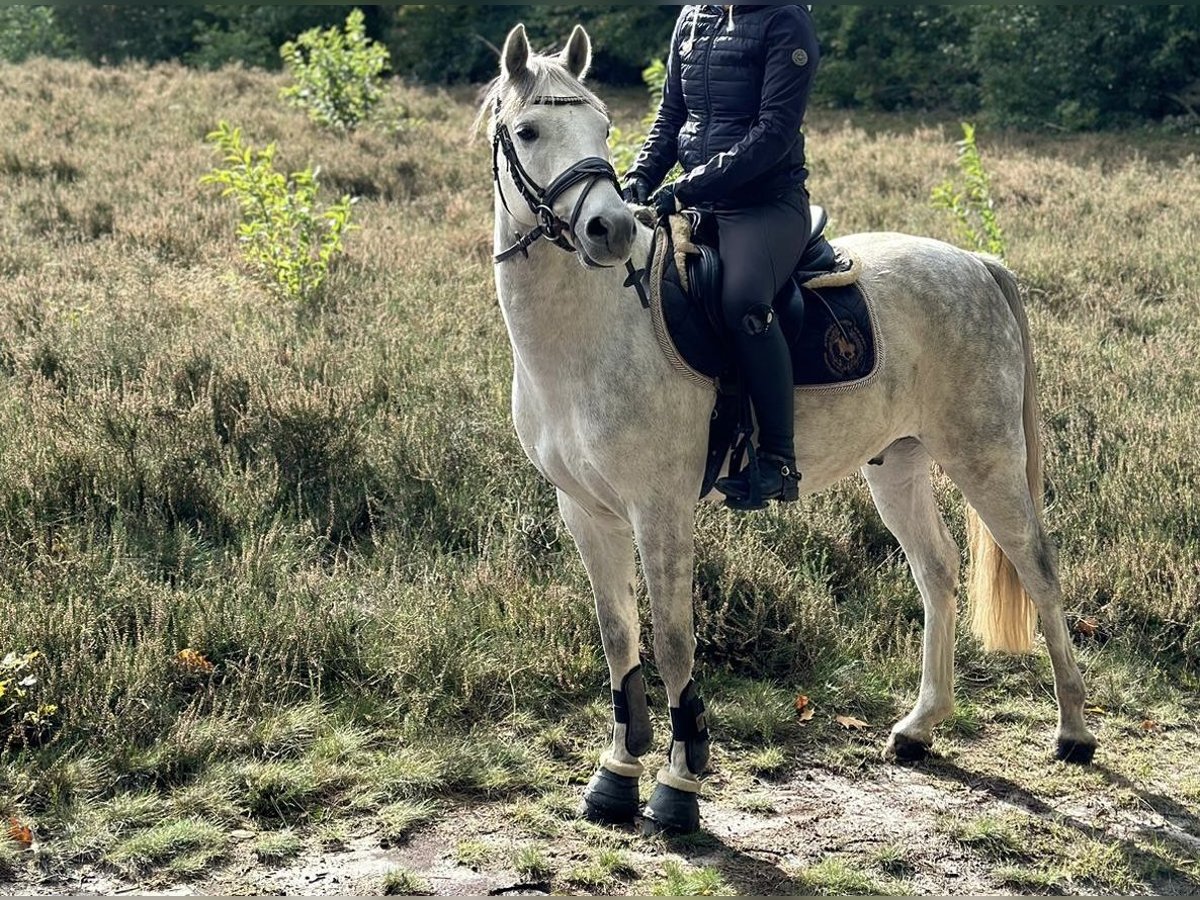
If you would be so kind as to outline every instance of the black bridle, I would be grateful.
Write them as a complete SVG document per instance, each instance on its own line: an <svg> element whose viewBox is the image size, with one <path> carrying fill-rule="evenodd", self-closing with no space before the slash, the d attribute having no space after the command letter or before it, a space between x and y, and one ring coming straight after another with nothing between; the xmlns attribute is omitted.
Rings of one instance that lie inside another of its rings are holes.
<svg viewBox="0 0 1200 900"><path fill-rule="evenodd" d="M604 180L620 191L619 179L608 159L594 156L581 159L566 169L544 188L536 182L521 163L507 125L499 121L500 108L498 102L494 111L496 122L493 143L493 179L505 210L517 222L507 202L500 174L500 158L505 159L512 182L538 224L522 236L518 231L514 244L493 256L495 264L502 263L520 254L528 258L528 248L544 237L563 250L580 253L586 265L593 268L611 268L593 260L576 236L575 230L585 201L596 184ZM573 206L569 219L564 219L554 212L553 206L566 191L580 183L587 183ZM569 105L590 104L586 98L579 96L538 96L531 103L546 105ZM636 269L631 260L626 260L628 275L625 286L635 287L644 307L649 305L641 282L642 272Z"/></svg>

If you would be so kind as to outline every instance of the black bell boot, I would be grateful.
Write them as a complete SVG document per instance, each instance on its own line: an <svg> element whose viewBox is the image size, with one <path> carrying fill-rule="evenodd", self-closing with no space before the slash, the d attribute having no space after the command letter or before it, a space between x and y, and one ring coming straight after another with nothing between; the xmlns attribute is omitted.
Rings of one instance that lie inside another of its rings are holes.
<svg viewBox="0 0 1200 900"><path fill-rule="evenodd" d="M654 792L643 812L643 831L648 834L668 833L673 834L688 834L699 830L700 817L698 800L700 788L700 777L707 768L709 757L709 732L705 707L693 682L689 681L681 694L679 707L671 707L672 742L666 765L659 771ZM671 763L675 753L683 751L687 773L686 777L673 770Z"/></svg>
<svg viewBox="0 0 1200 900"><path fill-rule="evenodd" d="M634 762L622 762L607 754L584 792L580 815L594 822L613 823L627 823L633 821L639 810L639 779L644 769L638 758L648 751L654 733L649 715L645 683L640 664L625 674L619 689L612 691L614 719L614 741L623 739L624 748Z"/></svg>
<svg viewBox="0 0 1200 900"><path fill-rule="evenodd" d="M579 814L590 821L607 824L619 824L633 822L639 811L639 777L618 774L603 766L596 771L585 790Z"/></svg>

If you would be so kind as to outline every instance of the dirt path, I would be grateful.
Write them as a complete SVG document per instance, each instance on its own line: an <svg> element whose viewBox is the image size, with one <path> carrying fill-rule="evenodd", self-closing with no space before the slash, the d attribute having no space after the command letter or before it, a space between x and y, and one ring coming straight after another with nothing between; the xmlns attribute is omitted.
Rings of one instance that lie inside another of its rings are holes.
<svg viewBox="0 0 1200 900"><path fill-rule="evenodd" d="M376 834L359 834L338 848L309 851L283 865L263 866L248 852L252 832L244 832L235 864L198 883L157 886L158 894L380 894L390 873L403 870L418 880L397 884L445 894L625 893L731 891L741 894L885 893L960 894L1035 893L1120 893L1195 894L1200 886L1200 822L1195 793L1200 790L1200 733L1177 729L1150 744L1127 734L1092 768L1067 767L1049 760L1045 748L972 742L960 751L913 766L888 765L864 755L843 765L805 768L775 782L713 777L702 805L705 832L688 840L644 837L635 829L602 829L564 814L565 803L578 800L579 786L561 794L555 807L527 799L452 808L396 847ZM146 888L98 873L83 873L73 882L20 887L20 892L135 893ZM596 861L602 850L612 851L607 870ZM707 872L708 881L669 880Z"/></svg>

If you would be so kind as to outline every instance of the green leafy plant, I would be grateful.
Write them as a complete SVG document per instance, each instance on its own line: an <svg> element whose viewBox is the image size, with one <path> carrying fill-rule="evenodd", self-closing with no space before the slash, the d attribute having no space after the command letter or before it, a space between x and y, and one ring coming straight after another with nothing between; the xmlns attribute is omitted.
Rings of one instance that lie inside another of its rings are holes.
<svg viewBox="0 0 1200 900"><path fill-rule="evenodd" d="M661 60L656 60L643 70L642 77L650 96L650 106L641 121L638 129L627 132L614 125L611 131L609 142L615 168L621 173L625 173L631 167L644 140L657 115L667 74L665 63ZM675 176L667 176L669 180Z"/></svg>
<svg viewBox="0 0 1200 900"><path fill-rule="evenodd" d="M49 6L12 5L0 7L0 60L18 63L30 57L41 55L59 57L67 55L70 49L69 42L60 29L55 19L55 10Z"/></svg>
<svg viewBox="0 0 1200 900"><path fill-rule="evenodd" d="M958 152L957 163L962 183L957 183L952 179L934 188L932 195L933 205L950 213L957 221L964 237L974 248L1004 258L1006 250L1005 238L996 216L990 189L990 176L984 164L976 143L976 131L972 124L962 123L964 138L957 142Z"/></svg>
<svg viewBox="0 0 1200 900"><path fill-rule="evenodd" d="M0 749L10 744L35 744L48 735L58 709L56 705L42 702L38 695L39 679L31 670L35 661L41 655L36 651L22 654L8 651L0 661Z"/></svg>
<svg viewBox="0 0 1200 900"><path fill-rule="evenodd" d="M279 54L295 83L281 90L281 97L292 104L308 110L310 118L322 126L342 130L351 130L362 122L383 97L382 74L391 65L387 48L366 36L363 12L356 8L347 17L344 28L310 29L282 46Z"/></svg>
<svg viewBox="0 0 1200 900"><path fill-rule="evenodd" d="M224 185L223 196L235 197L243 215L237 231L245 259L269 286L288 299L308 300L325 282L334 257L343 250L343 236L354 227L350 222L353 199L348 194L323 209L317 204L319 170L309 168L287 175L274 169L275 142L260 150L243 145L241 130L223 122L205 139L223 154L224 168L216 168L202 178L200 183Z"/></svg>

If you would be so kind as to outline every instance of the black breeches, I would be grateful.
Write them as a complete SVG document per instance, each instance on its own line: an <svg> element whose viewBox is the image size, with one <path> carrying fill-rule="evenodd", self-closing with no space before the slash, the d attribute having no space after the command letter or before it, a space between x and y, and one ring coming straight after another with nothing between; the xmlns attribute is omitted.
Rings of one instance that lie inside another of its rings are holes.
<svg viewBox="0 0 1200 900"><path fill-rule="evenodd" d="M733 332L742 330L744 318L757 306L769 305L794 269L807 242L811 219L807 193L797 190L767 204L743 209L715 212L722 263L722 299L725 324Z"/></svg>

